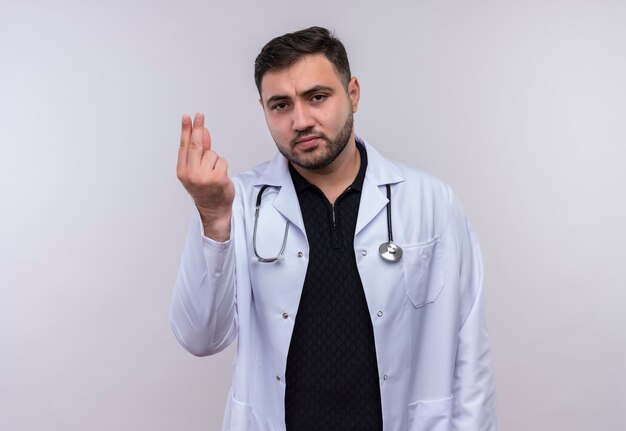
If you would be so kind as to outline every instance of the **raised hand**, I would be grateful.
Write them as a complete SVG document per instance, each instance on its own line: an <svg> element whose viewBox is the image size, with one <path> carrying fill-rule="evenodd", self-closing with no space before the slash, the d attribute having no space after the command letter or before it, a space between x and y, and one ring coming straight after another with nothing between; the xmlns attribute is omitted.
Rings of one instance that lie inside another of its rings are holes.
<svg viewBox="0 0 626 431"><path fill-rule="evenodd" d="M220 242L229 239L232 210L232 205L235 194L234 186L227 173L227 162L211 149L211 138L208 130L204 125L204 113L197 113L192 123L191 117L185 113L182 118L181 135L177 166L177 176L185 188L192 197L200 213L204 229L205 236Z"/></svg>

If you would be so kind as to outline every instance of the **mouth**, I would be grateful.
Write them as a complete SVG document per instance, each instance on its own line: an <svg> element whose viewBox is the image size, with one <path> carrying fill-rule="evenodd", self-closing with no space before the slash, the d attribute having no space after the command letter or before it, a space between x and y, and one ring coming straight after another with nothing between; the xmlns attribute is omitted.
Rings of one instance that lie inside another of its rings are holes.
<svg viewBox="0 0 626 431"><path fill-rule="evenodd" d="M296 145L305 145L310 144L319 139L320 139L320 136L314 135L310 135L305 137L304 137L296 141L295 142Z"/></svg>
<svg viewBox="0 0 626 431"><path fill-rule="evenodd" d="M320 134L310 134L303 136L298 139L294 141L293 146L301 151L308 152L314 151L322 145L325 139L324 135Z"/></svg>

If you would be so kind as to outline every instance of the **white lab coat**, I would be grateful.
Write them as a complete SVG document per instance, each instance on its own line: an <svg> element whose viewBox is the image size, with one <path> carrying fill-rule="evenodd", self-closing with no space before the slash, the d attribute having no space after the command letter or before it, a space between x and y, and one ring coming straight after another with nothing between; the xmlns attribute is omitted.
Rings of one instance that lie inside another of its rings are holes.
<svg viewBox="0 0 626 431"><path fill-rule="evenodd" d="M497 426L488 340L484 319L482 262L478 243L460 205L447 185L423 172L383 158L373 147L365 143L368 165L363 186L354 242L354 251L373 326L381 390L384 431L496 430ZM195 212L187 239L171 305L171 323L178 341L194 355L211 355L224 349L238 336L237 351L232 385L225 413L223 429L233 431L277 431L285 429L284 416L285 375L287 355L308 263L308 244L298 201L285 159L278 153L273 159L233 179L236 188L231 239L224 243L217 243L203 236L199 215ZM400 262L388 262L379 257L378 246L387 240L386 184L390 184L394 241L402 246L405 254ZM261 185L272 185L264 193L258 222L257 249L262 257L275 257L280 249L286 222L289 228L284 258L274 263L259 263L253 254L252 239L256 198Z"/></svg>

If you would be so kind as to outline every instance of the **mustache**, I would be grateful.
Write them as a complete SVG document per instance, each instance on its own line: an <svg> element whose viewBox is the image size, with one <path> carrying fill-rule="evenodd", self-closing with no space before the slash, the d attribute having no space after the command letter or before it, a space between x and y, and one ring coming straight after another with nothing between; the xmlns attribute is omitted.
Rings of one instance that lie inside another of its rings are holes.
<svg viewBox="0 0 626 431"><path fill-rule="evenodd" d="M316 132L313 128L309 128L297 132L295 138L291 140L290 144L293 146L294 145L300 140L304 138L314 137L326 140L328 140L328 139L325 134L321 132Z"/></svg>

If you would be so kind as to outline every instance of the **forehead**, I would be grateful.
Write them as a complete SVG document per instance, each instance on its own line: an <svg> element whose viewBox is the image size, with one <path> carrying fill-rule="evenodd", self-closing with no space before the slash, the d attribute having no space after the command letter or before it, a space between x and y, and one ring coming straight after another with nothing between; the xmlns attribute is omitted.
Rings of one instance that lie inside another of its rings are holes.
<svg viewBox="0 0 626 431"><path fill-rule="evenodd" d="M286 68L267 72L263 77L261 83L261 91L262 99L265 100L278 94L285 95L295 95L305 91L313 86L320 85L336 88L343 86L341 80L333 64L322 54L306 55L290 66Z"/></svg>

